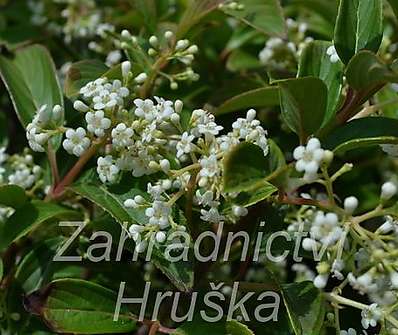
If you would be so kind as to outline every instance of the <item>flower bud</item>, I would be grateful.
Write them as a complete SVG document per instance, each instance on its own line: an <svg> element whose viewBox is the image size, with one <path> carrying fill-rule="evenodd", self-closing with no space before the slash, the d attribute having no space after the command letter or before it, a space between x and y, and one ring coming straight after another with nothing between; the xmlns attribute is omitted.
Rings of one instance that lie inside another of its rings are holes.
<svg viewBox="0 0 398 335"><path fill-rule="evenodd" d="M176 113L181 113L181 112L183 108L183 102L180 100L176 100L174 106Z"/></svg>
<svg viewBox="0 0 398 335"><path fill-rule="evenodd" d="M166 31L164 35L164 36L167 40L171 40L174 36L174 33L171 31Z"/></svg>
<svg viewBox="0 0 398 335"><path fill-rule="evenodd" d="M354 212L357 208L359 203L357 198L352 196L345 199L344 204L344 208L346 212L346 213L350 215L354 213Z"/></svg>
<svg viewBox="0 0 398 335"><path fill-rule="evenodd" d="M167 237L165 233L162 231L160 231L156 233L155 238L158 243L163 243L165 242Z"/></svg>
<svg viewBox="0 0 398 335"><path fill-rule="evenodd" d="M132 37L129 31L125 29L123 31L122 29L121 36L126 39L130 39Z"/></svg>
<svg viewBox="0 0 398 335"><path fill-rule="evenodd" d="M392 198L397 192L397 188L395 184L391 182L387 182L382 185L381 198L383 200L388 200Z"/></svg>
<svg viewBox="0 0 398 335"><path fill-rule="evenodd" d="M328 279L328 275L319 275L315 277L314 282L314 286L320 289L322 289L326 287Z"/></svg>
<svg viewBox="0 0 398 335"><path fill-rule="evenodd" d="M123 78L126 78L128 75L131 69L131 62L129 61L124 61L121 65L122 74Z"/></svg>
<svg viewBox="0 0 398 335"><path fill-rule="evenodd" d="M158 46L158 42L159 42L157 37L155 36L151 36L149 39L149 41L150 45L154 47Z"/></svg>
<svg viewBox="0 0 398 335"><path fill-rule="evenodd" d="M140 84L144 83L147 79L148 78L147 74L143 72L144 73L140 73L135 79L135 81L139 84Z"/></svg>
<svg viewBox="0 0 398 335"><path fill-rule="evenodd" d="M89 109L89 107L81 101L80 100L76 100L73 105L74 109L80 112L87 112Z"/></svg>

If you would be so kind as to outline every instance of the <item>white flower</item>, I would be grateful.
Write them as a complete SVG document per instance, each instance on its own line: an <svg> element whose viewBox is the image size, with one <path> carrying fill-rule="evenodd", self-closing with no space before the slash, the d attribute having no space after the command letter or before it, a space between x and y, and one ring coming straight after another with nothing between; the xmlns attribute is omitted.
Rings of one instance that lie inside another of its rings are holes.
<svg viewBox="0 0 398 335"><path fill-rule="evenodd" d="M104 112L101 110L98 111L94 112L88 112L85 117L87 124L87 130L90 132L95 134L96 136L101 137L105 135L105 130L111 127L111 121L110 119L105 117Z"/></svg>
<svg viewBox="0 0 398 335"><path fill-rule="evenodd" d="M88 83L80 89L80 94L82 94L85 98L89 98L99 94L103 89L105 82L106 84L106 79L104 78L99 78L94 81L92 81ZM84 110L83 104L84 105L81 101L77 102L77 100L74 105L75 109L83 112L87 110L88 109ZM81 111L79 107L83 107Z"/></svg>
<svg viewBox="0 0 398 335"><path fill-rule="evenodd" d="M336 63L340 61L340 59L334 45L333 45L329 47L326 52L329 57L330 55L330 60L332 63Z"/></svg>
<svg viewBox="0 0 398 335"><path fill-rule="evenodd" d="M336 214L332 213L328 213L326 214L320 211L316 215L311 227L311 237L319 241L324 245L329 246L334 245L341 237L343 232L341 227L339 225L338 218Z"/></svg>
<svg viewBox="0 0 398 335"><path fill-rule="evenodd" d="M28 125L26 129L26 137L28 141L29 145L33 151L38 152L44 152L45 150L44 146L47 142L49 138L49 135L43 132L41 132L39 128L35 126L36 125L32 123L28 124Z"/></svg>
<svg viewBox="0 0 398 335"><path fill-rule="evenodd" d="M219 133L223 128L223 127L218 125L214 122L209 122L205 124L199 124L198 126L198 130L200 134L203 134L209 136L209 135L213 135L215 136L219 134Z"/></svg>
<svg viewBox="0 0 398 335"><path fill-rule="evenodd" d="M217 156L213 154L214 155L206 156L202 157L199 161L201 168L199 175L201 177L213 177L217 176L220 172L220 168L218 162Z"/></svg>
<svg viewBox="0 0 398 335"><path fill-rule="evenodd" d="M169 225L169 217L171 213L171 209L170 205L166 202L155 200L152 205L152 207L147 208L145 212L145 214L149 219L149 224L153 225L157 225L161 228L167 228Z"/></svg>
<svg viewBox="0 0 398 335"><path fill-rule="evenodd" d="M376 283L373 282L373 278L371 274L368 272L356 278L352 273L348 274L347 278L351 286L356 290L363 295L364 294L372 293L376 291L377 291L378 287Z"/></svg>
<svg viewBox="0 0 398 335"><path fill-rule="evenodd" d="M134 177L139 177L152 173L153 171L149 166L150 162L152 161L152 157L145 151L144 150L140 150L137 156L132 158L132 163L131 161L133 173L132 171L132 173Z"/></svg>
<svg viewBox="0 0 398 335"><path fill-rule="evenodd" d="M137 117L151 121L155 119L155 109L153 101L149 99L141 100L143 99L136 99L135 98L134 103L136 105L135 114Z"/></svg>
<svg viewBox="0 0 398 335"><path fill-rule="evenodd" d="M300 146L295 149L293 155L296 161L296 170L299 172L305 172L304 176L305 180L310 181L316 179L318 170L323 160L325 155L325 151L321 147L320 141L316 138L311 138L308 142L306 146Z"/></svg>
<svg viewBox="0 0 398 335"><path fill-rule="evenodd" d="M108 91L109 90L104 89L99 92L99 94L93 97L94 109L98 110L107 109L111 109L115 107L118 103L118 97L117 93Z"/></svg>
<svg viewBox="0 0 398 335"><path fill-rule="evenodd" d="M205 193L201 194L200 190L197 190L195 195L195 199L198 204L202 206L214 207L218 205L218 201L214 201L214 196L213 192L209 190L204 192Z"/></svg>
<svg viewBox="0 0 398 335"><path fill-rule="evenodd" d="M194 147L192 142L195 138L195 136L193 135L189 135L189 133L188 132L184 132L181 137L181 140L177 142L176 148L177 150L177 158L179 158L183 155L192 152L193 148Z"/></svg>
<svg viewBox="0 0 398 335"><path fill-rule="evenodd" d="M133 140L134 130L123 123L120 123L113 129L111 133L112 139L112 144L117 148L129 147L133 144Z"/></svg>
<svg viewBox="0 0 398 335"><path fill-rule="evenodd" d="M97 161L97 172L99 176L100 180L104 183L109 182L114 183L116 180L120 171L119 167L115 164L114 163L112 156L108 155L104 157L99 157Z"/></svg>
<svg viewBox="0 0 398 335"><path fill-rule="evenodd" d="M398 191L397 187L394 183L390 182L387 182L382 185L381 195L381 199L384 200L388 200L392 198L397 192Z"/></svg>
<svg viewBox="0 0 398 335"><path fill-rule="evenodd" d="M362 310L361 315L362 319L361 321L363 328L367 329L370 327L375 327L382 316L382 313L377 304L371 304L371 305L366 308L367 309Z"/></svg>
<svg viewBox="0 0 398 335"><path fill-rule="evenodd" d="M201 209L201 216L200 218L204 221L212 223L219 223L225 219L225 217L221 215L216 207L211 207L209 210Z"/></svg>
<svg viewBox="0 0 398 335"><path fill-rule="evenodd" d="M86 132L84 128L80 127L75 130L73 129L68 129L66 132L66 138L63 142L63 146L65 150L69 153L79 157L80 156L87 150L90 145L91 141L87 136L86 138Z"/></svg>
<svg viewBox="0 0 398 335"><path fill-rule="evenodd" d="M21 187L25 189L30 189L39 178L41 174L41 168L38 166L29 167L25 164L21 164L14 172L8 176L8 182L11 184L19 185Z"/></svg>

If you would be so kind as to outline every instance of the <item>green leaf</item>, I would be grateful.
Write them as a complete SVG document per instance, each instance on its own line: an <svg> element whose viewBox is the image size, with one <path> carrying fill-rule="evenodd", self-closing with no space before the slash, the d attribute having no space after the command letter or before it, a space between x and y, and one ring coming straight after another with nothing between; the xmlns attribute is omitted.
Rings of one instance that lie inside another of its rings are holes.
<svg viewBox="0 0 398 335"><path fill-rule="evenodd" d="M7 116L4 112L0 112L0 147L5 147L7 146L9 142L8 133L8 121Z"/></svg>
<svg viewBox="0 0 398 335"><path fill-rule="evenodd" d="M0 257L0 281L2 280L4 273L4 268L3 261Z"/></svg>
<svg viewBox="0 0 398 335"><path fill-rule="evenodd" d="M255 187L251 190L239 192L241 193L234 199L234 203L244 207L248 207L258 203L268 198L279 190L276 187L270 183L266 181L258 182Z"/></svg>
<svg viewBox="0 0 398 335"><path fill-rule="evenodd" d="M258 58L255 56L251 54L240 49L239 49L232 51L229 56L228 59L226 66L228 70L232 72L245 71L258 68L262 66Z"/></svg>
<svg viewBox="0 0 398 335"><path fill-rule="evenodd" d="M68 71L65 83L64 88L65 95L69 98L77 96L79 93L80 88L81 88L89 82L94 80L100 77L110 69L104 64L100 61L96 60L85 60L72 64Z"/></svg>
<svg viewBox="0 0 398 335"><path fill-rule="evenodd" d="M53 261L55 255L58 250L65 242L65 238L61 237L57 237L41 242L26 255L18 266L15 276L16 281L20 284L21 288L27 293L31 293L50 281L54 272L55 264Z"/></svg>
<svg viewBox="0 0 398 335"><path fill-rule="evenodd" d="M382 0L341 0L335 29L335 35L334 40L336 49L343 62L347 64L354 55L361 50L365 49L377 52L381 43L383 35L383 4Z"/></svg>
<svg viewBox="0 0 398 335"><path fill-rule="evenodd" d="M390 118L378 117L367 117L351 121L333 132L324 140L323 144L326 148L334 151L340 153L350 150L373 145L384 144L393 144L398 143L398 120Z"/></svg>
<svg viewBox="0 0 398 335"><path fill-rule="evenodd" d="M301 282L299 283L285 284L281 285L282 290L282 294L289 317L293 328L296 335L317 335L321 333L321 330L324 323L325 309L325 305L323 299L323 297L318 289L314 286L312 282Z"/></svg>
<svg viewBox="0 0 398 335"><path fill-rule="evenodd" d="M304 78L291 79L279 81L282 116L289 128L299 135L301 140L304 141L310 135L314 134L322 126L326 113L328 88L321 79L313 77L306 77Z"/></svg>
<svg viewBox="0 0 398 335"><path fill-rule="evenodd" d="M339 104L343 80L343 64L340 62L333 63L330 61L330 57L327 53L328 48L332 46L332 43L324 41L314 41L309 43L308 43L302 52L300 59L299 66L298 77L306 77L310 76L319 78L325 83L328 89L328 100L326 112L323 122L323 126L329 122L333 118L336 113L337 108Z"/></svg>
<svg viewBox="0 0 398 335"><path fill-rule="evenodd" d="M134 188L132 188L128 185L114 185L108 189L103 185L89 185L85 184L72 186L71 190L93 202L107 212L118 222L122 225L126 223L130 225L136 223L143 225L147 224L148 220L143 209L128 209L123 205L124 201L137 195L141 195L146 197L146 193ZM188 261L172 262L166 259L164 250L155 245L152 256L152 261L174 284L177 288L183 291L189 291L193 285L193 264L191 260ZM174 214L179 217L181 222L181 213ZM177 222L177 216L174 220Z"/></svg>
<svg viewBox="0 0 398 335"><path fill-rule="evenodd" d="M156 1L154 0L134 0L134 3L138 13L142 15L143 21L148 30L152 33L155 32L157 23L157 14Z"/></svg>
<svg viewBox="0 0 398 335"><path fill-rule="evenodd" d="M216 9L217 9L220 4L224 2L224 0L188 0L187 8L179 21L179 25L176 33L177 39L181 39L187 34L190 29L200 22L203 18Z"/></svg>
<svg viewBox="0 0 398 335"><path fill-rule="evenodd" d="M398 74L397 69L393 66L389 66L383 63L374 53L367 51L361 51L350 61L347 67L346 75L348 84L357 91L368 90L378 86L382 86L389 82L395 83L398 82Z"/></svg>
<svg viewBox="0 0 398 335"><path fill-rule="evenodd" d="M225 13L234 17L246 24L267 35L285 36L286 32L286 27L282 9L278 0L240 0L239 4L243 5L243 9L231 9L225 5L221 8Z"/></svg>
<svg viewBox="0 0 398 335"><path fill-rule="evenodd" d="M121 194L112 193L103 185L78 184L71 187L72 191L88 199L96 204L111 215L112 217L122 225L126 223L130 224L137 223L143 225L147 224L147 219L143 210L126 208L123 204L126 199L133 198L137 195L146 196L145 193L137 189L131 189L129 192Z"/></svg>
<svg viewBox="0 0 398 335"><path fill-rule="evenodd" d="M44 288L31 294L25 298L25 306L29 312L40 316L52 330L58 333L91 334L111 334L132 332L137 327L133 317L122 304L122 306L118 321L113 321L115 306L117 298L117 293L101 286L87 281L74 279L62 279L54 281Z"/></svg>
<svg viewBox="0 0 398 335"><path fill-rule="evenodd" d="M232 335L254 335L254 333L245 325L234 320L228 321L221 321L213 323L209 323L202 320L193 320L195 321L185 323L174 331L171 335L200 335L204 334L219 335L223 335L227 334Z"/></svg>
<svg viewBox="0 0 398 335"><path fill-rule="evenodd" d="M267 166L267 160L262 149L258 146L247 142L236 145L225 157L223 162L224 166L223 183L224 191L228 193L238 193L252 190L258 186L262 186L267 175L266 164Z"/></svg>
<svg viewBox="0 0 398 335"><path fill-rule="evenodd" d="M265 87L246 92L238 95L224 102L221 106L217 108L213 114L220 115L249 108L264 107L273 107L279 105L279 87Z"/></svg>
<svg viewBox="0 0 398 335"><path fill-rule="evenodd" d="M0 205L6 206L7 207L18 208L22 206L26 203L28 199L27 197L24 189L16 185L2 185L4 186L0 186Z"/></svg>
<svg viewBox="0 0 398 335"><path fill-rule="evenodd" d="M398 2L395 0L388 0L388 1L394 12L398 19Z"/></svg>
<svg viewBox="0 0 398 335"><path fill-rule="evenodd" d="M46 105L48 114L52 111L53 106L57 104L63 106L63 97L56 74L55 66L48 51L39 44L16 50L14 58L10 58L0 55L0 74L10 95L13 105L22 124L25 127L31 122L36 112L41 106ZM63 115L58 122L58 126L63 124Z"/></svg>
<svg viewBox="0 0 398 335"><path fill-rule="evenodd" d="M12 243L28 234L43 223L51 219L80 219L80 215L74 211L58 205L36 200L37 201L28 202L23 206L17 209L13 215L6 221L0 224L0 251L4 250Z"/></svg>

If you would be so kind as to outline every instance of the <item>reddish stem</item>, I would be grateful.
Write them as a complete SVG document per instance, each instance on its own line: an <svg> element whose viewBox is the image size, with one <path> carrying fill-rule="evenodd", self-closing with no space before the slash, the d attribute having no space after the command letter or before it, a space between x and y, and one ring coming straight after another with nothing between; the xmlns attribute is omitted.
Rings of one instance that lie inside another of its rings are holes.
<svg viewBox="0 0 398 335"><path fill-rule="evenodd" d="M100 144L93 144L79 159L72 168L62 180L61 182L57 184L52 193L52 198L59 198L63 193L66 187L70 185L77 177L81 171L87 163L95 154L99 148Z"/></svg>

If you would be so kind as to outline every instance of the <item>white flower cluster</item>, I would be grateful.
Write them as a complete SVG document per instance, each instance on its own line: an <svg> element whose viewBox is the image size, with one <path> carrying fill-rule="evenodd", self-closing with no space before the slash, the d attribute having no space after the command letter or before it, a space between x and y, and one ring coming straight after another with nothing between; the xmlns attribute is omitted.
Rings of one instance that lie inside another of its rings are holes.
<svg viewBox="0 0 398 335"><path fill-rule="evenodd" d="M87 130L81 126L76 129L68 129L65 134L66 138L63 142L64 149L69 153L79 157L89 148L93 140L97 140L105 136L106 132L112 127L112 119L124 108L126 99L130 93L127 87L124 86L120 80L116 80L110 81L106 78L99 78L94 81L88 83L80 89L80 93L83 97L84 101L78 100L74 101L74 108L80 112L85 113L85 118L87 125ZM121 64L124 69L124 81L129 76L131 65L128 61ZM107 160L100 160L100 164L105 172L109 163Z"/></svg>
<svg viewBox="0 0 398 335"><path fill-rule="evenodd" d="M156 57L165 56L166 54L168 61L175 61L178 63L183 65L183 68L176 73L164 75L164 77L169 80L171 89L178 89L178 82L185 81L196 81L199 79L199 75L192 70L192 64L199 49L197 45L191 44L188 39L176 40L175 34L171 31L166 31L163 36L159 37L154 35L148 39L149 48L147 49L138 43L138 39L127 30L123 30L121 33L121 40L116 42L121 46L122 49L127 50L132 48L137 49L148 54L148 56L153 57L156 61ZM142 72L134 78L135 82L138 86L142 85L148 78L148 73Z"/></svg>
<svg viewBox="0 0 398 335"><path fill-rule="evenodd" d="M296 70L298 58L306 44L313 40L313 38L305 36L307 31L307 23L299 23L290 18L286 19L289 35L289 41L278 37L272 37L267 40L265 46L259 54L259 58L262 64L264 64L267 68L279 70L285 69Z"/></svg>
<svg viewBox="0 0 398 335"><path fill-rule="evenodd" d="M41 167L35 164L33 160L33 156L26 151L20 155L16 154L9 156L6 152L6 148L2 147L0 150L0 185L5 184L12 184L17 185L25 189L29 189L32 188L42 175L42 171Z"/></svg>
<svg viewBox="0 0 398 335"><path fill-rule="evenodd" d="M392 312L398 301L398 264L396 260L396 250L398 246L398 223L392 216L387 216L377 229L370 231L359 225L357 220L363 216L352 216L360 204L356 197L350 196L343 201L343 208L335 211L339 213L317 211L311 206L306 206L297 214L297 220L293 220L287 230L291 232L306 232L310 234L302 240L302 246L304 250L311 252L320 256L316 269L319 274L313 278L314 285L322 289L326 287L330 276L342 282L342 287L349 285L358 293L367 296L371 303L362 309L362 327L366 329L374 327L384 319L386 310L397 318L398 312ZM380 195L380 205L373 211L383 213L383 206L398 193L398 187L393 182L387 182L382 185ZM301 264L295 264L295 271L301 272L301 276L309 275L308 269ZM391 325L387 325L389 333L394 334L398 331ZM342 334L357 334L354 329L342 331ZM348 269L348 264L355 265ZM361 246L358 250L357 242Z"/></svg>
<svg viewBox="0 0 398 335"><path fill-rule="evenodd" d="M183 229L182 227L174 223L171 209L173 204L190 189L194 190L194 202L200 209L201 219L211 223L219 223L226 220L234 221L240 217L247 215L247 209L234 204L228 212L220 213L220 206L224 199L230 197L222 191L222 158L231 147L239 142L246 141L259 145L266 155L268 151L266 132L255 118L256 114L254 110L250 110L245 118L238 119L233 125L233 130L225 135L219 135L223 127L216 124L214 116L203 110L194 110L187 125L181 124L183 106L181 101L172 102L156 97L155 101L134 99L135 109L124 122L116 125L111 132L111 148L108 156L98 158L98 172L102 181L114 182L121 171L131 171L135 177L161 172L167 177L153 184L149 183L147 192L152 199L146 200L141 196L125 200L125 206L129 208L144 208L149 223L145 226L131 226L130 231L135 240L142 239L137 249L145 250L149 236L155 234L156 242L164 241L168 232Z"/></svg>
<svg viewBox="0 0 398 335"><path fill-rule="evenodd" d="M318 171L322 163L326 162L329 163L333 158L333 153L330 151L322 149L320 141L316 138L311 138L308 142L306 146L300 146L295 149L293 153L294 158L297 162L296 163L296 170L299 172L304 172L304 180L308 182L312 182L318 178Z"/></svg>
<svg viewBox="0 0 398 335"><path fill-rule="evenodd" d="M26 128L26 135L29 145L33 151L40 152L45 152L45 147L52 135L58 134L57 127L62 116L63 110L60 105L55 105L49 112L47 105L42 105L36 113L31 123L28 124Z"/></svg>

